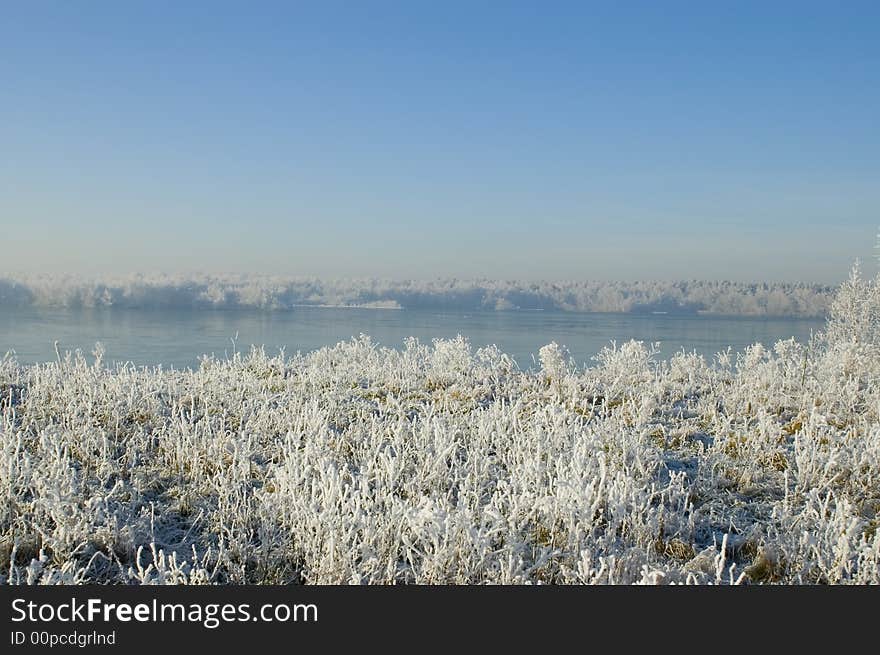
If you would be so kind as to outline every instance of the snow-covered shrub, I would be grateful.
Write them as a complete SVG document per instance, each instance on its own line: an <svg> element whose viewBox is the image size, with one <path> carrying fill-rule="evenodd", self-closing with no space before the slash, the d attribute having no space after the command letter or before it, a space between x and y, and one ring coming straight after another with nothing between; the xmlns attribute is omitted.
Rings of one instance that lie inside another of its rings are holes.
<svg viewBox="0 0 880 655"><path fill-rule="evenodd" d="M858 261L854 266L848 278L841 286L830 307L828 323L825 335L830 343L850 343L880 346L880 274L873 279L867 280L862 277Z"/></svg>

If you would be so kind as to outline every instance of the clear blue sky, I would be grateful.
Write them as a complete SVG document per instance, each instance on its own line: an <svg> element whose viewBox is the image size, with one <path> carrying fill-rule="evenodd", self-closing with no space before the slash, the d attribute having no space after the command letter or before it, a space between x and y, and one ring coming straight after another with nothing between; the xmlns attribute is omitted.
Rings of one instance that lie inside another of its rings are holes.
<svg viewBox="0 0 880 655"><path fill-rule="evenodd" d="M869 265L880 212L880 2L533 2L263 3L179 2L29 2L3 3L0 32L0 271L246 271L323 276L658 279L709 278L836 281L858 256Z"/></svg>

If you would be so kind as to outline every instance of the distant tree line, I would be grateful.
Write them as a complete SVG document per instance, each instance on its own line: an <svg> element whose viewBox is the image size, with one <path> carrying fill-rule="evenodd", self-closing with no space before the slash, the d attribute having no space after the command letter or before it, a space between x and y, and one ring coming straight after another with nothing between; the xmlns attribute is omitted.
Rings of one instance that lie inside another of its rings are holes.
<svg viewBox="0 0 880 655"><path fill-rule="evenodd" d="M290 309L299 306L333 306L452 310L549 310L581 312L637 313L641 312L706 313L723 315L820 317L827 314L836 287L830 285L780 282L748 283L725 281L551 281L533 282L479 279L392 280L384 279L325 279L253 275L164 275L135 275L115 278L91 279L59 275L0 276L0 307L19 306L155 308L253 308L267 310Z"/></svg>

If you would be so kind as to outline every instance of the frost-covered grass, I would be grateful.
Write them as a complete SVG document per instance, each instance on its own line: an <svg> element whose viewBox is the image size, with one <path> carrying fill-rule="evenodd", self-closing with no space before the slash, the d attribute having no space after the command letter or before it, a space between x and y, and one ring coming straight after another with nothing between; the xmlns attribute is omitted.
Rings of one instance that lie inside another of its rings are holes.
<svg viewBox="0 0 880 655"><path fill-rule="evenodd" d="M807 345L789 340L717 356L713 362L685 352L660 362L649 345L634 341L602 350L591 367L577 368L556 343L540 350L540 370L521 371L497 348L472 349L464 338L423 344L411 339L401 351L378 347L365 336L305 355L271 356L260 350L226 359L205 358L196 371L103 366L100 347L93 358L67 353L55 362L24 367L8 356L0 362L0 566L8 583L798 583L880 583L880 282L853 278L841 288L826 335Z"/></svg>

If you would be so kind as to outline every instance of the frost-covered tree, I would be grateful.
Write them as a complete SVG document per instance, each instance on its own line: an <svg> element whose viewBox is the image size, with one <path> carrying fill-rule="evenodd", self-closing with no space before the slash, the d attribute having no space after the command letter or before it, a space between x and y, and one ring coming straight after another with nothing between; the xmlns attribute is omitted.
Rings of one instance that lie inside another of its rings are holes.
<svg viewBox="0 0 880 655"><path fill-rule="evenodd" d="M266 310L288 309L300 305L354 306L477 310L551 309L580 312L630 312L659 307L687 312L701 311L714 314L785 316L824 316L834 291L827 285L795 283L767 283L755 284L707 281L667 282L662 281L612 282L589 281L531 282L511 280L402 280L368 279L320 280L309 278L256 275L167 275L163 274L105 278L92 280L68 276L41 275L31 276L0 276L0 306L98 307L111 305L120 308L186 307L251 308Z"/></svg>
<svg viewBox="0 0 880 655"><path fill-rule="evenodd" d="M841 286L831 305L826 336L830 343L845 343L880 345L880 274L871 280L862 276L858 260L853 267L848 278Z"/></svg>

